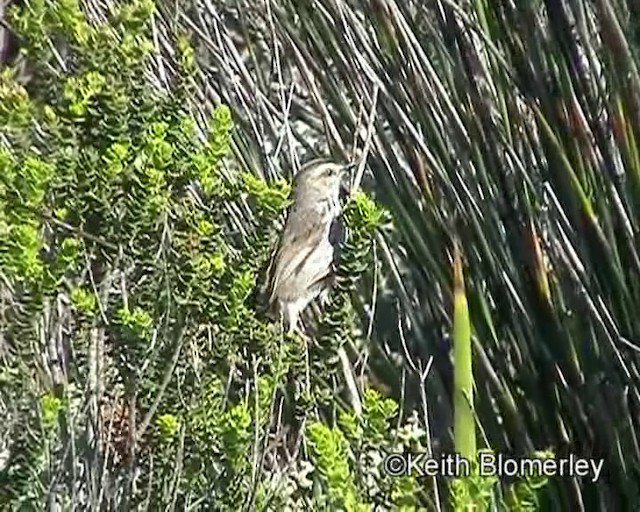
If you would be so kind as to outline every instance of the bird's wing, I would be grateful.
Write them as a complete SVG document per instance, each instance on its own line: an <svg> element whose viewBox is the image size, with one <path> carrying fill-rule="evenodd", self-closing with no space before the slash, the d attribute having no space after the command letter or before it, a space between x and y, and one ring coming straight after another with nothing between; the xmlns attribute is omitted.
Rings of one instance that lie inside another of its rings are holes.
<svg viewBox="0 0 640 512"><path fill-rule="evenodd" d="M331 224L329 232L329 240L334 248L334 263L336 262L339 252L340 244L344 243L347 237L346 228L342 217L341 215L334 218Z"/></svg>
<svg viewBox="0 0 640 512"><path fill-rule="evenodd" d="M270 269L270 277L271 303L276 293L280 283L297 274L307 261L326 235L326 218L318 214L300 215L300 211L292 213L286 225ZM310 276L310 284L325 275L329 269L318 269L318 276Z"/></svg>

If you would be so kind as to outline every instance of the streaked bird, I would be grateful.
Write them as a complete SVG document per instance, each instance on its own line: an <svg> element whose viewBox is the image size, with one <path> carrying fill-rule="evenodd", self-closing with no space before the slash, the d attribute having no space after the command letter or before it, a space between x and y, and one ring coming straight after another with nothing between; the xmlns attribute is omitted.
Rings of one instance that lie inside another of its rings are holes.
<svg viewBox="0 0 640 512"><path fill-rule="evenodd" d="M315 160L306 164L296 175L293 182L293 201L288 211L283 231L267 271L267 284L268 304L271 311L282 318L289 332L299 330L298 322L302 311L317 297L325 298L334 279L334 267L338 254L338 247L344 235L344 229L341 218L340 199L342 181L349 167L324 160Z"/></svg>

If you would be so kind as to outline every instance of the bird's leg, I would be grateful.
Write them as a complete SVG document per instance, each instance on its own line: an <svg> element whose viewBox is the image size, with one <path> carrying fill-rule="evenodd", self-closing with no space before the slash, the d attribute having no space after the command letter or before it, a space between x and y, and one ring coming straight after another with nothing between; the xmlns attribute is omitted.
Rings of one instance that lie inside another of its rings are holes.
<svg viewBox="0 0 640 512"><path fill-rule="evenodd" d="M309 340L308 338L299 327L300 319L300 310L298 306L291 305L288 310L289 328L289 334L296 332L304 342L305 358L305 375L306 379L305 386L303 390L304 394L309 394L311 388L310 367Z"/></svg>
<svg viewBox="0 0 640 512"><path fill-rule="evenodd" d="M288 303L281 309L282 333L284 334L285 323L287 328L286 334L291 337L295 333L300 340L304 343L305 371L305 378L303 382L296 378L292 369L289 370L289 374L290 384L293 389L293 405L294 411L299 404L296 396L302 397L303 403L307 403L311 392L310 360L309 345L310 338L306 335L300 327L300 309L299 304L293 303ZM288 453L295 458L299 452L301 446L306 420L306 411L301 418L295 419L287 436L290 440L286 443Z"/></svg>
<svg viewBox="0 0 640 512"><path fill-rule="evenodd" d="M311 340L298 326L298 319L296 316L296 320L290 323L289 333L292 334L295 332L298 336L302 340L304 344L305 358L305 385L303 391L306 394L310 394L311 390L310 363L309 343Z"/></svg>
<svg viewBox="0 0 640 512"><path fill-rule="evenodd" d="M297 432L296 440L294 444L293 455L297 458L302 442L307 419L306 407L308 405L311 394L310 358L310 353L309 346L310 338L301 331L297 331L304 345L305 359L305 380L301 394L305 408L304 413L300 419Z"/></svg>
<svg viewBox="0 0 640 512"><path fill-rule="evenodd" d="M281 343L285 342L284 341L284 336L285 332L289 332L290 332L291 328L290 323L289 326L289 330L285 331L285 326L288 322L286 318L285 317L284 311L280 310L279 315L279 319L280 327L279 332L281 336Z"/></svg>
<svg viewBox="0 0 640 512"><path fill-rule="evenodd" d="M288 325L287 333L290 334L300 330L298 328L299 318L299 310L295 304L296 303L285 303L283 310L283 315L285 318Z"/></svg>
<svg viewBox="0 0 640 512"><path fill-rule="evenodd" d="M310 365L310 357L309 344L306 338L307 337L303 337L304 341L305 359L305 375L306 381L305 392L310 395L311 393L311 388Z"/></svg>
<svg viewBox="0 0 640 512"><path fill-rule="evenodd" d="M322 307L325 307L330 301L330 291L332 291L328 288L326 288L322 291L321 291L318 297L319 302Z"/></svg>

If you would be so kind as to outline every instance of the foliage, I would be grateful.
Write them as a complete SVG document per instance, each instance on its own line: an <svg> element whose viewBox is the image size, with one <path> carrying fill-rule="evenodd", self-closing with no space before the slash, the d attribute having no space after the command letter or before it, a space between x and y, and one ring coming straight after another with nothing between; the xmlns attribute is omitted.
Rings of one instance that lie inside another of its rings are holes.
<svg viewBox="0 0 640 512"><path fill-rule="evenodd" d="M268 370L275 347L270 326L258 322L243 303L255 277L246 256L228 234L227 208L240 196L243 187L225 178L220 167L228 149L232 121L229 109L222 104L211 112L208 131L201 137L187 98L193 74L191 58L185 45L165 90L149 82L146 71L154 49L148 24L155 5L144 1L123 5L110 13L106 22L89 22L76 2L33 2L28 9L13 10L11 21L24 37L22 49L33 73L23 85L10 69L3 71L0 87L2 136L0 192L3 293L13 304L2 316L8 351L2 369L2 395L17 399L8 467L3 470L2 495L6 503L69 503L107 468L110 484L125 490L92 497L93 505L121 508L145 499L139 485L127 478L127 466L133 457L141 469L140 478L159 490L153 506L179 498L189 503L208 491L215 472L246 474L252 412L237 394L244 380L233 383L235 371L243 372L242 351L250 348ZM182 435L187 451L182 454L185 474L173 488L166 483L174 468L175 447ZM225 402L215 401L204 383L220 375L231 378ZM220 502L231 502L236 491L231 474L228 488L219 488ZM198 200L212 206L203 211L190 192L191 183L198 185ZM31 414L40 390L44 390L39 417ZM219 460L211 460L212 440L219 440ZM84 461L88 470L79 480L75 466ZM86 397L69 396L73 388L88 389ZM226 332L211 334L221 325L230 326ZM48 432L44 445L38 429ZM158 459L152 471L155 445Z"/></svg>
<svg viewBox="0 0 640 512"><path fill-rule="evenodd" d="M379 451L452 451L453 404L472 403L460 424L465 451L472 451L471 433L496 452L527 454L541 446L604 459L608 477L595 483L566 477L544 487L526 478L512 486L487 480L451 483L453 503L527 510L564 506L570 511L595 500L604 510L638 508L638 422L637 319L640 261L637 254L639 166L637 144L640 80L636 66L638 13L623 2L528 2L316 1L313 6L292 0L176 3L120 2L110 13L89 1L86 16L75 1L32 0L9 17L20 36L27 74L5 69L0 78L0 405L11 413L0 434L9 440L9 462L0 468L0 501L37 509L44 501L72 508L88 496L94 508L162 508L301 509L329 503L406 510L442 507L444 479L384 478ZM289 199L289 187L282 177L317 152L355 161L366 156L364 186L374 185L374 196L356 194L344 208L349 230L330 303L311 321L312 341L286 336L255 312L252 293ZM464 269L464 298L452 279L452 259L457 270ZM450 338L465 341L452 370ZM354 375L362 413L346 404L357 403L347 375Z"/></svg>
<svg viewBox="0 0 640 512"><path fill-rule="evenodd" d="M244 161L263 161L266 175L285 174L299 159L326 152L357 162L366 155L364 183L373 187L376 201L389 212L393 223L375 234L377 261L360 278L356 295L356 313L372 342L344 345L366 379L396 398L406 413L427 403L434 443L446 451L453 450L453 370L451 360L454 315L451 270L453 237L460 241L474 370L474 418L479 428L478 444L502 453L527 454L542 446L584 457L604 458L609 476L596 482L577 478L554 478L541 494L541 508L577 510L589 502L602 509L637 509L640 499L637 470L640 454L634 433L639 429L638 319L632 312L638 310L638 149L640 76L637 69L639 11L626 1L520 2L354 0L346 3L318 0L311 4L281 0L266 5L250 0L199 4L204 16L185 15L202 34L212 29L207 17L226 15L239 21L224 25L221 38L196 37L206 81L225 102L237 105L238 146L234 152Z"/></svg>
<svg viewBox="0 0 640 512"><path fill-rule="evenodd" d="M473 460L471 467L471 473L467 476L453 478L449 483L449 491L451 498L451 505L453 510L462 512L470 509L489 510L497 508L508 511L535 511L540 509L540 492L548 483L548 478L543 475L534 475L528 474L518 475L515 481L506 486L505 496L499 496L495 491L500 479L495 475L484 475L480 474L478 461ZM542 459L548 459L553 458L553 453L548 452L538 452L528 455L527 460ZM477 453L494 453L490 450L482 450Z"/></svg>
<svg viewBox="0 0 640 512"><path fill-rule="evenodd" d="M3 72L1 86L1 248L2 294L11 299L2 320L8 347L0 379L3 395L14 406L8 434L10 458L0 474L2 500L17 507L55 502L63 506L108 508L192 506L205 502L210 508L234 509L287 499L277 480L292 473L266 453L274 448L268 440L285 426L272 426L275 400L291 399L285 378L294 380L303 372L301 339L283 339L278 326L258 316L249 300L261 265L268 257L277 221L289 203L290 186L283 180L267 183L250 172L228 173L223 166L233 125L230 110L222 104L211 110L207 130L202 134L188 100L195 71L193 52L184 36L178 36L174 71L162 86L149 82L147 73L155 51L149 27L154 4L143 1L119 5L103 22L89 21L76 2L33 2L28 9L13 10L11 21L24 37L22 49L32 74L25 82L10 69ZM369 258L372 234L380 217L375 205L361 193L345 209L353 241L344 250L349 286L338 292L340 306L334 321L349 307L348 295ZM318 473L330 477L321 482L333 504L336 490L347 489L346 508L356 505L356 485L339 481L351 470L345 459L341 470L332 463L347 448L340 432L317 420L307 431ZM326 373L318 374L307 400L327 392ZM234 224L234 210L252 215L244 225ZM377 438L384 436L381 420L371 415ZM301 488L298 498L311 502L319 498ZM98 480L108 491L92 495L89 490ZM278 420L291 425L291 417Z"/></svg>

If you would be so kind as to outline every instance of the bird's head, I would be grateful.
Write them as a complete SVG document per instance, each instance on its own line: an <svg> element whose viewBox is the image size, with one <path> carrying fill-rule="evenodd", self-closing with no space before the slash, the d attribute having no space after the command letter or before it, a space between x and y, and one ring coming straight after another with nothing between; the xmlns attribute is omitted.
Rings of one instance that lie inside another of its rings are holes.
<svg viewBox="0 0 640 512"><path fill-rule="evenodd" d="M338 197L352 166L348 166L325 160L314 160L301 168L294 178L294 187L296 195L303 194L310 194L322 196Z"/></svg>

